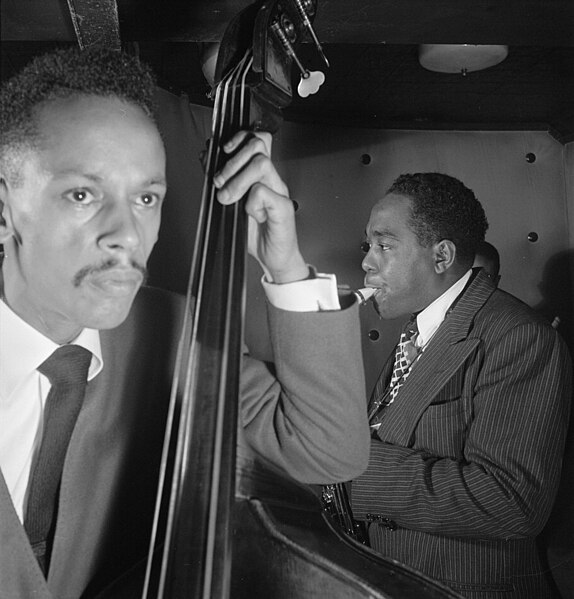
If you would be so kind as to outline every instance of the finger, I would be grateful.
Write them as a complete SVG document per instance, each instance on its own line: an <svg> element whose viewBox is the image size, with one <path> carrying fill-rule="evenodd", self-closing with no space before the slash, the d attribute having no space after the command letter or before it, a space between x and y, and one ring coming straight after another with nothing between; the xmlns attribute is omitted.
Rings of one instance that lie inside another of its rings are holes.
<svg viewBox="0 0 574 599"><path fill-rule="evenodd" d="M239 132L224 147L225 152L230 155L221 169L215 175L213 180L215 187L221 189L230 179L247 166L252 158L256 156L261 155L269 158L271 155L271 135L261 132L254 133L244 132Z"/></svg>
<svg viewBox="0 0 574 599"><path fill-rule="evenodd" d="M257 154L251 158L247 165L232 177L226 181L224 185L217 193L218 200L223 204L229 204L239 200L257 184L261 184L266 188L277 194L284 196L288 196L288 191L287 187L277 172L272 162L268 157L261 154Z"/></svg>
<svg viewBox="0 0 574 599"><path fill-rule="evenodd" d="M261 140L264 143L266 155L271 156L272 140L272 136L270 133L263 131L239 131L228 141L223 145L223 149L227 154L231 154L247 140L254 138Z"/></svg>

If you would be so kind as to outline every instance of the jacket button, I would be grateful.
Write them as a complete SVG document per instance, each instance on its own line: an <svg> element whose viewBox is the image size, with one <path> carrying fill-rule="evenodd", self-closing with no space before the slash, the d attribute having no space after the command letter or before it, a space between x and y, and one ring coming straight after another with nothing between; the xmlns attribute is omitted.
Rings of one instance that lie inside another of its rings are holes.
<svg viewBox="0 0 574 599"><path fill-rule="evenodd" d="M383 525L386 526L389 530L393 531L397 529L399 527L398 526L395 521L389 519L385 519L387 521L383 522Z"/></svg>

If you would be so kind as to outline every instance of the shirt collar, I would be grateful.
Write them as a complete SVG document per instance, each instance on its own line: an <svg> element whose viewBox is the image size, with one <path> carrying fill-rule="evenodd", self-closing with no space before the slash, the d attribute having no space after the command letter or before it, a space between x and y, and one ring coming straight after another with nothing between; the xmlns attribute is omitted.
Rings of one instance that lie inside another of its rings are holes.
<svg viewBox="0 0 574 599"><path fill-rule="evenodd" d="M0 301L0 354L2 358L0 362L0 397L8 397L24 378L36 370L39 365L51 355L58 345L31 326L17 315L4 301ZM99 331L92 329L83 329L73 343L83 347L92 353L92 357L88 373L88 381L92 380L103 368L103 361L101 349Z"/></svg>
<svg viewBox="0 0 574 599"><path fill-rule="evenodd" d="M415 341L416 347L424 347L430 340L443 321L450 307L464 289L473 271L469 269L466 273L439 297L417 315L418 336Z"/></svg>

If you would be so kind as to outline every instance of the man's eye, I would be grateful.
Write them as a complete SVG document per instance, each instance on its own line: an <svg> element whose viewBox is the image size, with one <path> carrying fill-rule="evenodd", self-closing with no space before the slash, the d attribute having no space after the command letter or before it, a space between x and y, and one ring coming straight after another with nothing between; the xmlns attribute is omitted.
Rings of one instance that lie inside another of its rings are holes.
<svg viewBox="0 0 574 599"><path fill-rule="evenodd" d="M151 207L155 205L159 200L157 195L152 193L145 193L147 194L142 194L138 199L139 203L146 207Z"/></svg>
<svg viewBox="0 0 574 599"><path fill-rule="evenodd" d="M363 241L361 244L361 249L364 253L368 253L371 247L369 242L367 241Z"/></svg>
<svg viewBox="0 0 574 599"><path fill-rule="evenodd" d="M87 190L83 189L77 189L69 192L64 196L69 199L73 202L79 204L87 204L91 202L94 198L93 194Z"/></svg>

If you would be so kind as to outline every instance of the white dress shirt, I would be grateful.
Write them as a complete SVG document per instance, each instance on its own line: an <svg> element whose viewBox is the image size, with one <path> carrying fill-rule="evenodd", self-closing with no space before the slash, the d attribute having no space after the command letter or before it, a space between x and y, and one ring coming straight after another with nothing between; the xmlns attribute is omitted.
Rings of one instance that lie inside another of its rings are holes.
<svg viewBox="0 0 574 599"><path fill-rule="evenodd" d="M418 335L414 341L416 347L424 349L427 345L445 318L448 311L453 303L465 287L473 271L469 270L454 284L428 306L417 315L416 319L418 330Z"/></svg>
<svg viewBox="0 0 574 599"><path fill-rule="evenodd" d="M42 436L45 403L51 385L46 377L36 370L59 346L29 325L10 309L4 301L0 301L0 469L6 483L19 518L23 523L31 467L36 453L39 449ZM315 278L281 285L263 282L264 289L270 302L278 308L295 311L312 311L340 309L335 275L315 274ZM88 381L92 380L103 368L99 331L85 328L72 343L82 346L93 354L88 374Z"/></svg>
<svg viewBox="0 0 574 599"><path fill-rule="evenodd" d="M1 301L0 306L0 467L18 515L22 521L26 500L30 472L34 457L40 446L42 434L45 402L51 385L48 379L36 370L59 346L30 326ZM88 373L88 381L94 378L103 367L98 330L84 329L72 343L82 346L93 354Z"/></svg>

